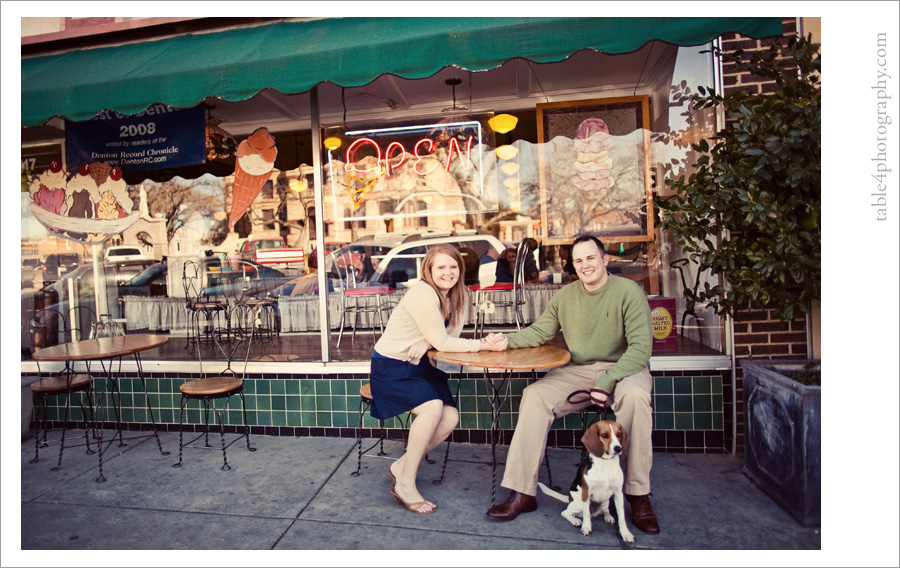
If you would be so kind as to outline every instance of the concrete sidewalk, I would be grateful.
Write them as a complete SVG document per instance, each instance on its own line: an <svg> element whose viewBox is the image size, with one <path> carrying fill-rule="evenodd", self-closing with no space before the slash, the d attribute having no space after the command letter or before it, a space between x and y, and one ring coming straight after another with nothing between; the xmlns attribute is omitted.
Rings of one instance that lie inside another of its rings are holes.
<svg viewBox="0 0 900 568"><path fill-rule="evenodd" d="M221 471L221 449L185 448L183 468L172 468L178 459L178 434L160 434L166 455L161 455L153 437L131 440L121 449L115 441L104 454L105 483L97 483L97 455L86 455L83 447L66 448L61 470L55 472L58 444L42 449L39 463L28 464L34 453L34 439L21 443L21 548L53 550L401 550L405 549L468 550L656 550L820 550L820 529L803 527L740 474L741 460L729 455L657 454L654 459L652 504L660 520L661 534L648 536L629 525L636 538L633 545L624 544L613 527L596 521L593 534L584 536L560 516L564 504L538 493L538 510L503 524L485 516L491 500L491 467L477 462L490 460L490 445L453 444L450 461L443 485L430 483L440 475L444 445L430 455L437 462L420 467L419 490L439 507L434 515L416 515L405 511L390 497L389 458L364 457L361 476L351 476L357 462L355 439L251 436L256 452L248 452L243 439L227 449L231 471ZM555 485L569 486L579 457L578 450L549 450ZM402 453L402 441L387 441L384 447L391 458ZM414 565L440 564L452 556L431 557L412 561ZM507 490L498 487L498 501L506 498ZM294 554L294 564L309 564ZM130 563L119 555L122 566Z"/></svg>

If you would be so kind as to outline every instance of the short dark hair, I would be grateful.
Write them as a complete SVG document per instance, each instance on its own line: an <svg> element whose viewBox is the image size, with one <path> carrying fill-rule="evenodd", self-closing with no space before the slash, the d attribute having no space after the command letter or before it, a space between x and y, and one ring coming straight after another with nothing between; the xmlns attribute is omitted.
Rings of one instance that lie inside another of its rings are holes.
<svg viewBox="0 0 900 568"><path fill-rule="evenodd" d="M580 243L587 242L593 242L597 247L601 253L604 257L607 253L607 252L603 244L598 238L593 235L588 234L584 234L577 237L573 242L571 246L573 249L575 245Z"/></svg>

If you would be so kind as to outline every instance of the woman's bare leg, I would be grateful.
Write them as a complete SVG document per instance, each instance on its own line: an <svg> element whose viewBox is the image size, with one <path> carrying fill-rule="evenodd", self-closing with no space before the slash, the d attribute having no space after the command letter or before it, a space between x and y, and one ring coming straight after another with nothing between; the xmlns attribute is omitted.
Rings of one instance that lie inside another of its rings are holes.
<svg viewBox="0 0 900 568"><path fill-rule="evenodd" d="M427 512L434 509L435 505L422 497L416 486L416 479L419 466L425 454L436 447L450 435L458 422L458 413L454 407L444 405L441 400L433 400L422 404L411 411L416 417L411 423L405 454L389 468L397 480L395 491L403 500L409 503L425 501L424 505L417 508L421 512Z"/></svg>

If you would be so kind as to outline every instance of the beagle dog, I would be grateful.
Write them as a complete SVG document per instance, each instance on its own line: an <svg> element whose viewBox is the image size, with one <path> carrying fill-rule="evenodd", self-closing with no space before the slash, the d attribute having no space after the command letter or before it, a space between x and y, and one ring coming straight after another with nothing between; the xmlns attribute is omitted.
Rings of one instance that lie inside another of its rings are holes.
<svg viewBox="0 0 900 568"><path fill-rule="evenodd" d="M541 490L546 494L568 504L568 507L560 514L576 527L581 527L582 534L589 535L592 531L590 507L591 503L597 503L605 521L612 525L616 522L609 510L610 500L613 501L618 519L619 534L626 543L633 543L634 539L625 522L623 489L624 477L618 458L623 455L628 442L628 434L622 426L614 421L604 420L591 425L582 436L582 442L588 451L571 486L568 497L551 489L542 483L537 483Z"/></svg>

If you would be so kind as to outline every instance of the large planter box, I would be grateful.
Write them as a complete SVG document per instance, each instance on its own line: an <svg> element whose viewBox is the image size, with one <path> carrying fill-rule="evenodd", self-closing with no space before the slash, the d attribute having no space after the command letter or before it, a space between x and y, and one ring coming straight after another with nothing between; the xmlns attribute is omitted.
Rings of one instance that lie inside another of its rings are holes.
<svg viewBox="0 0 900 568"><path fill-rule="evenodd" d="M742 360L746 437L744 474L805 526L819 526L821 518L821 387L804 385L783 375L780 371L801 371L809 360L776 360L772 361Z"/></svg>

